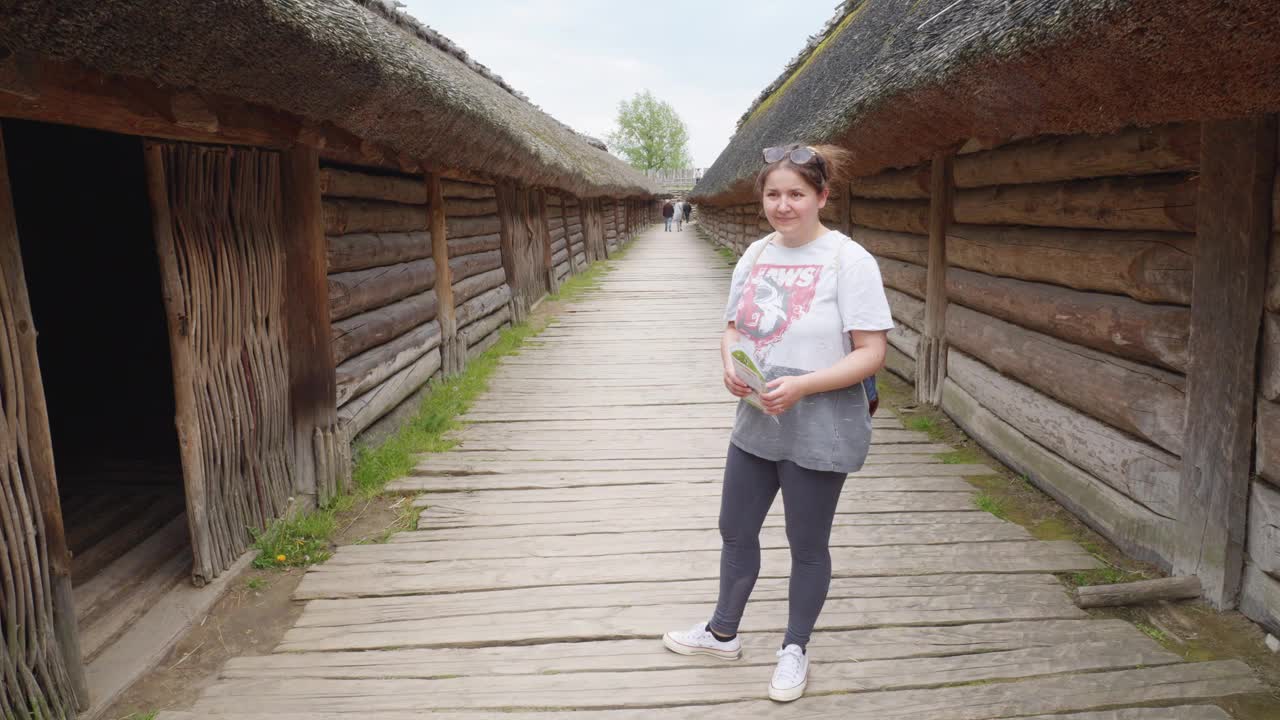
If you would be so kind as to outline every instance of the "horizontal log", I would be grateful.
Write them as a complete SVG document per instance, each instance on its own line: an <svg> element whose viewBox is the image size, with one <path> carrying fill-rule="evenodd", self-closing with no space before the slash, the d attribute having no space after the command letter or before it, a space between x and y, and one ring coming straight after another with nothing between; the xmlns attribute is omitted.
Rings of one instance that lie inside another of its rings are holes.
<svg viewBox="0 0 1280 720"><path fill-rule="evenodd" d="M1131 232L962 225L951 225L947 238L947 264L988 274L1126 296L1146 302L1190 305L1192 268L1195 256L1195 235L1152 232ZM927 264L927 238L911 234L860 229L854 232L855 239L872 254L922 265Z"/></svg>
<svg viewBox="0 0 1280 720"><path fill-rule="evenodd" d="M437 347L408 366L402 369L371 390L352 400L338 410L339 421L343 426L349 438L356 436L427 383L440 368L441 354Z"/></svg>
<svg viewBox="0 0 1280 720"><path fill-rule="evenodd" d="M431 289L434 285L436 273L433 259L427 258L383 267L330 274L327 279L331 321L338 321L368 310L384 306L401 299Z"/></svg>
<svg viewBox="0 0 1280 720"><path fill-rule="evenodd" d="M1088 525L1113 542L1125 553L1168 569L1171 565L1175 544L1176 523L1157 515L1033 441L1014 426L995 415L948 377L943 382L943 409L967 434L1014 471L1025 476Z"/></svg>
<svg viewBox="0 0 1280 720"><path fill-rule="evenodd" d="M892 288L921 300L925 300L927 271L925 267L908 262L877 256L877 262L880 268L882 282L886 288Z"/></svg>
<svg viewBox="0 0 1280 720"><path fill-rule="evenodd" d="M428 229L428 208L424 205L410 205L368 200L327 199L322 202L326 235L335 236L353 233L383 233L419 231Z"/></svg>
<svg viewBox="0 0 1280 720"><path fill-rule="evenodd" d="M1257 403L1256 430L1256 445L1257 449L1256 468L1257 474L1275 484L1280 485L1280 403L1259 398Z"/></svg>
<svg viewBox="0 0 1280 720"><path fill-rule="evenodd" d="M1085 180L1027 185L1010 185L956 191L954 202L954 219L958 224L1022 225L1120 230L1195 231L1198 180L1183 174ZM914 228L885 228L917 232Z"/></svg>
<svg viewBox="0 0 1280 720"><path fill-rule="evenodd" d="M487 216L465 217L447 217L446 224L446 237L450 239L496 234L501 232L501 221L495 214Z"/></svg>
<svg viewBox="0 0 1280 720"><path fill-rule="evenodd" d="M1026 329L959 305L948 307L946 322L947 337L951 346L979 359L989 366L1114 427L1145 439L1175 454L1181 454L1185 419L1185 378L1167 371L1135 363Z"/></svg>
<svg viewBox="0 0 1280 720"><path fill-rule="evenodd" d="M1280 581L1268 575L1251 562L1246 562L1239 604L1240 612L1261 625L1274 635L1280 636Z"/></svg>
<svg viewBox="0 0 1280 720"><path fill-rule="evenodd" d="M500 267L468 278L460 282L455 283L453 288L455 303L459 305L480 294L506 283L505 270Z"/></svg>
<svg viewBox="0 0 1280 720"><path fill-rule="evenodd" d="M1176 516L1181 466L1178 458L1158 448L1127 435L1016 380L1003 376L969 355L953 349L948 354L947 376L997 417L1015 427L1030 439L1154 513L1169 518Z"/></svg>
<svg viewBox="0 0 1280 720"><path fill-rule="evenodd" d="M426 231L407 233L381 233L351 234L326 238L328 249L328 272L333 273L381 267L414 260L432 257L432 241L430 233Z"/></svg>
<svg viewBox="0 0 1280 720"><path fill-rule="evenodd" d="M903 200L871 200L856 198L850 202L852 224L874 229L901 232L927 236L929 229L929 201ZM855 228L855 239L858 232Z"/></svg>
<svg viewBox="0 0 1280 720"><path fill-rule="evenodd" d="M383 345L372 348L355 356L340 364L336 369L337 405L342 406L350 400L363 394L440 345L441 333L439 321L433 320L402 335Z"/></svg>
<svg viewBox="0 0 1280 720"><path fill-rule="evenodd" d="M501 338L501 328L499 328L475 344L468 347L466 353L467 360L470 362L498 343Z"/></svg>
<svg viewBox="0 0 1280 720"><path fill-rule="evenodd" d="M908 383L915 384L916 361L908 356L892 344L886 348L885 369L897 376Z"/></svg>
<svg viewBox="0 0 1280 720"><path fill-rule="evenodd" d="M424 205L428 204L427 184L423 178L410 178L388 175L378 175L326 167L320 170L321 193L325 196L332 197L368 199L411 205Z"/></svg>
<svg viewBox="0 0 1280 720"><path fill-rule="evenodd" d="M578 231L579 232L571 232L568 238L569 243L573 246L579 246L583 244L585 237L582 232Z"/></svg>
<svg viewBox="0 0 1280 720"><path fill-rule="evenodd" d="M510 287L504 283L475 297L460 305L456 311L457 325L462 327L488 315L498 308L510 302L512 295Z"/></svg>
<svg viewBox="0 0 1280 720"><path fill-rule="evenodd" d="M919 332L923 328L924 314L925 307L923 302L906 294L887 287L885 293L891 309L892 316L896 323L901 323Z"/></svg>
<svg viewBox="0 0 1280 720"><path fill-rule="evenodd" d="M476 253L492 251L500 249L501 243L501 234L496 234L456 238L449 238L447 242L449 257L454 258Z"/></svg>
<svg viewBox="0 0 1280 720"><path fill-rule="evenodd" d="M496 215L498 211L497 198L479 199L453 198L446 198L445 207L447 217L471 217L491 215Z"/></svg>
<svg viewBox="0 0 1280 720"><path fill-rule="evenodd" d="M506 303L487 316L475 320L467 326L460 328L459 335L469 348L483 340L491 333L499 329L511 320L510 306Z"/></svg>
<svg viewBox="0 0 1280 720"><path fill-rule="evenodd" d="M564 238L557 239L553 237L550 245L553 255L556 253L567 250L567 240Z"/></svg>
<svg viewBox="0 0 1280 720"><path fill-rule="evenodd" d="M1066 341L1132 360L1186 373L1191 311L1183 306L1146 304L1124 297L1079 291L1046 284L997 277L961 269L950 269L947 275L947 294L951 301L1032 330ZM924 272L921 268L917 273L922 283Z"/></svg>
<svg viewBox="0 0 1280 720"><path fill-rule="evenodd" d="M549 210L548 215L548 230L562 230L565 226L564 218L558 214L552 214Z"/></svg>
<svg viewBox="0 0 1280 720"><path fill-rule="evenodd" d="M449 264L455 287L460 281L470 277L502 266L501 253L499 249L485 252L472 254L450 259Z"/></svg>
<svg viewBox="0 0 1280 720"><path fill-rule="evenodd" d="M1263 312L1263 330L1261 344L1261 354L1259 391L1266 399L1274 401L1280 401L1280 313L1269 312Z"/></svg>
<svg viewBox="0 0 1280 720"><path fill-rule="evenodd" d="M913 360L916 358L920 339L920 334L906 326L899 324L887 333L887 338L889 343L897 348L905 355Z"/></svg>
<svg viewBox="0 0 1280 720"><path fill-rule="evenodd" d="M330 329L335 360L339 364L361 352L383 344L435 318L437 307L437 299L434 291L428 291L404 299L389 305L336 322Z"/></svg>
<svg viewBox="0 0 1280 720"><path fill-rule="evenodd" d="M1262 480L1254 480L1251 487L1246 550L1253 564L1272 577L1280 579L1280 488Z"/></svg>
<svg viewBox="0 0 1280 720"><path fill-rule="evenodd" d="M874 176L857 178L850 182L851 191L856 197L885 199L927 199L929 195L931 172L930 165L926 165L886 171Z"/></svg>
<svg viewBox="0 0 1280 720"><path fill-rule="evenodd" d="M1195 576L1182 576L1138 581L1125 583L1077 587L1073 594L1074 603L1082 609L1104 607L1128 606L1155 602L1193 599L1201 597L1201 587L1199 578Z"/></svg>
<svg viewBox="0 0 1280 720"><path fill-rule="evenodd" d="M441 180L442 194L446 199L455 198L478 199L494 198L496 194L494 187L490 185L483 185L445 178Z"/></svg>
<svg viewBox="0 0 1280 720"><path fill-rule="evenodd" d="M560 250L554 251L552 258L552 266L559 265L568 261L568 250L562 247Z"/></svg>
<svg viewBox="0 0 1280 720"><path fill-rule="evenodd" d="M1197 170L1199 165L1200 127L1198 123L1180 123L1147 128L1131 128L1108 136L1080 135L1041 137L1005 145L990 151L957 156L954 165L954 181L957 188L970 188L999 185L1038 183L1113 176L1132 176Z"/></svg>

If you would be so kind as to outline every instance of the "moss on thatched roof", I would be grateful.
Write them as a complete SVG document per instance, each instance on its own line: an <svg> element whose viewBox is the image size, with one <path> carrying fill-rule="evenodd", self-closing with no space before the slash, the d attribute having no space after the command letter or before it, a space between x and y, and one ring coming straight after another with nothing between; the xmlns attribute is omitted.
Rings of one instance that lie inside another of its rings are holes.
<svg viewBox="0 0 1280 720"><path fill-rule="evenodd" d="M742 116L735 136L695 189L695 197L704 202L735 201L749 196L761 148L789 142L834 142L854 150L856 176L916 164L972 138L995 139L1047 134L1114 132L1122 127L1210 117L1232 117L1280 109L1280 16L1271 0L849 0Z"/></svg>
<svg viewBox="0 0 1280 720"><path fill-rule="evenodd" d="M217 93L285 111L317 123L327 122L364 139L436 165L518 179L530 184L560 188L581 195L648 195L657 190L647 178L542 111L444 37L402 12L387 0L0 0L0 43L10 49L55 60L76 62L109 74L147 79L171 87Z"/></svg>

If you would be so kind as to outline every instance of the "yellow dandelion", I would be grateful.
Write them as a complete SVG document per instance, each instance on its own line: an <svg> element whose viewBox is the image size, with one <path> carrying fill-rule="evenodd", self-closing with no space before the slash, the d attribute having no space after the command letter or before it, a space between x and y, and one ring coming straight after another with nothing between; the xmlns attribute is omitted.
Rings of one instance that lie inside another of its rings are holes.
<svg viewBox="0 0 1280 720"><path fill-rule="evenodd" d="M286 555L282 554L276 556L277 563L278 562L284 563L287 559Z"/></svg>

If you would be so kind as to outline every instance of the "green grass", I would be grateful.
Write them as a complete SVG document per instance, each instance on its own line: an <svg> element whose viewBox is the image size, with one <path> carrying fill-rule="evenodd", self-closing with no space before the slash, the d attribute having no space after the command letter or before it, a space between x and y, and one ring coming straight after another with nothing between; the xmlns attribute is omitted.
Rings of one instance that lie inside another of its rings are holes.
<svg viewBox="0 0 1280 720"><path fill-rule="evenodd" d="M256 591L267 587L267 583L262 577L255 577L249 579L246 584L247 590Z"/></svg>
<svg viewBox="0 0 1280 720"><path fill-rule="evenodd" d="M905 418L903 423L909 430L926 433L932 439L936 440L943 439L946 433L945 429L933 418L926 415L918 415Z"/></svg>
<svg viewBox="0 0 1280 720"><path fill-rule="evenodd" d="M1003 519L1008 519L1008 512L1002 499L993 495L983 492L979 492L974 498L974 505L979 509L988 512L998 518Z"/></svg>
<svg viewBox="0 0 1280 720"><path fill-rule="evenodd" d="M447 451L457 444L448 434L462 426L457 419L488 386L488 380L504 357L517 353L526 340L538 334L544 328L523 323L503 330L497 343L472 361L457 375L432 381L415 416L396 433L379 445L361 447L357 450L352 475L353 492L334 499L326 507L276 520L265 531L254 533L258 556L253 565L260 568L298 567L322 562L330 557L330 539L337 528L337 516L360 502L366 502L382 493L391 480L408 475L416 464L415 455ZM608 260L594 263L583 272L568 279L550 299L558 301L574 300L599 285L603 275L614 269ZM373 542L385 542L394 532L415 528L421 509L406 501L399 509L397 520ZM622 259L629 245L614 253L610 260Z"/></svg>
<svg viewBox="0 0 1280 720"><path fill-rule="evenodd" d="M938 454L938 456L943 464L981 464L983 461L981 457L973 451L968 449L960 449Z"/></svg>
<svg viewBox="0 0 1280 720"><path fill-rule="evenodd" d="M146 712L141 712L132 714L127 717L126 720L155 720L158 714L158 711L150 711Z"/></svg>
<svg viewBox="0 0 1280 720"><path fill-rule="evenodd" d="M1163 644L1167 644L1169 640L1168 636L1162 631L1155 627L1147 623L1135 620L1134 624L1139 630L1159 643Z"/></svg>

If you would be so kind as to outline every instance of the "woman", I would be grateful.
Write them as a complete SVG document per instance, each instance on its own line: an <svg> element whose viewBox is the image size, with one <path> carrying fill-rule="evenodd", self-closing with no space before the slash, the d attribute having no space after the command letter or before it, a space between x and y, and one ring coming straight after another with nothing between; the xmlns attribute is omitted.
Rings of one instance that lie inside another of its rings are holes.
<svg viewBox="0 0 1280 720"><path fill-rule="evenodd" d="M807 683L808 658L804 652L830 586L831 562L828 544L837 503L847 473L860 470L872 439L868 398L861 382L882 367L892 319L875 258L848 237L823 225L818 215L828 199L836 166L848 153L836 147L792 146L765 149L765 164L755 183L767 218L776 232L754 243L741 257L734 272L721 342L725 385L732 395L745 399L752 391L736 374L730 352L740 342L753 352L768 380L761 409L740 401L726 463L719 521L722 542L719 597L713 618L688 630L666 633L664 646L682 655L705 654L732 661L742 655L737 629L760 568L759 531L779 489L783 493L786 528L792 558L787 629L768 693L774 701L799 699Z"/></svg>
<svg viewBox="0 0 1280 720"><path fill-rule="evenodd" d="M671 201L666 201L662 208L662 215L665 221L665 232L671 232L672 221L674 214L674 207Z"/></svg>

